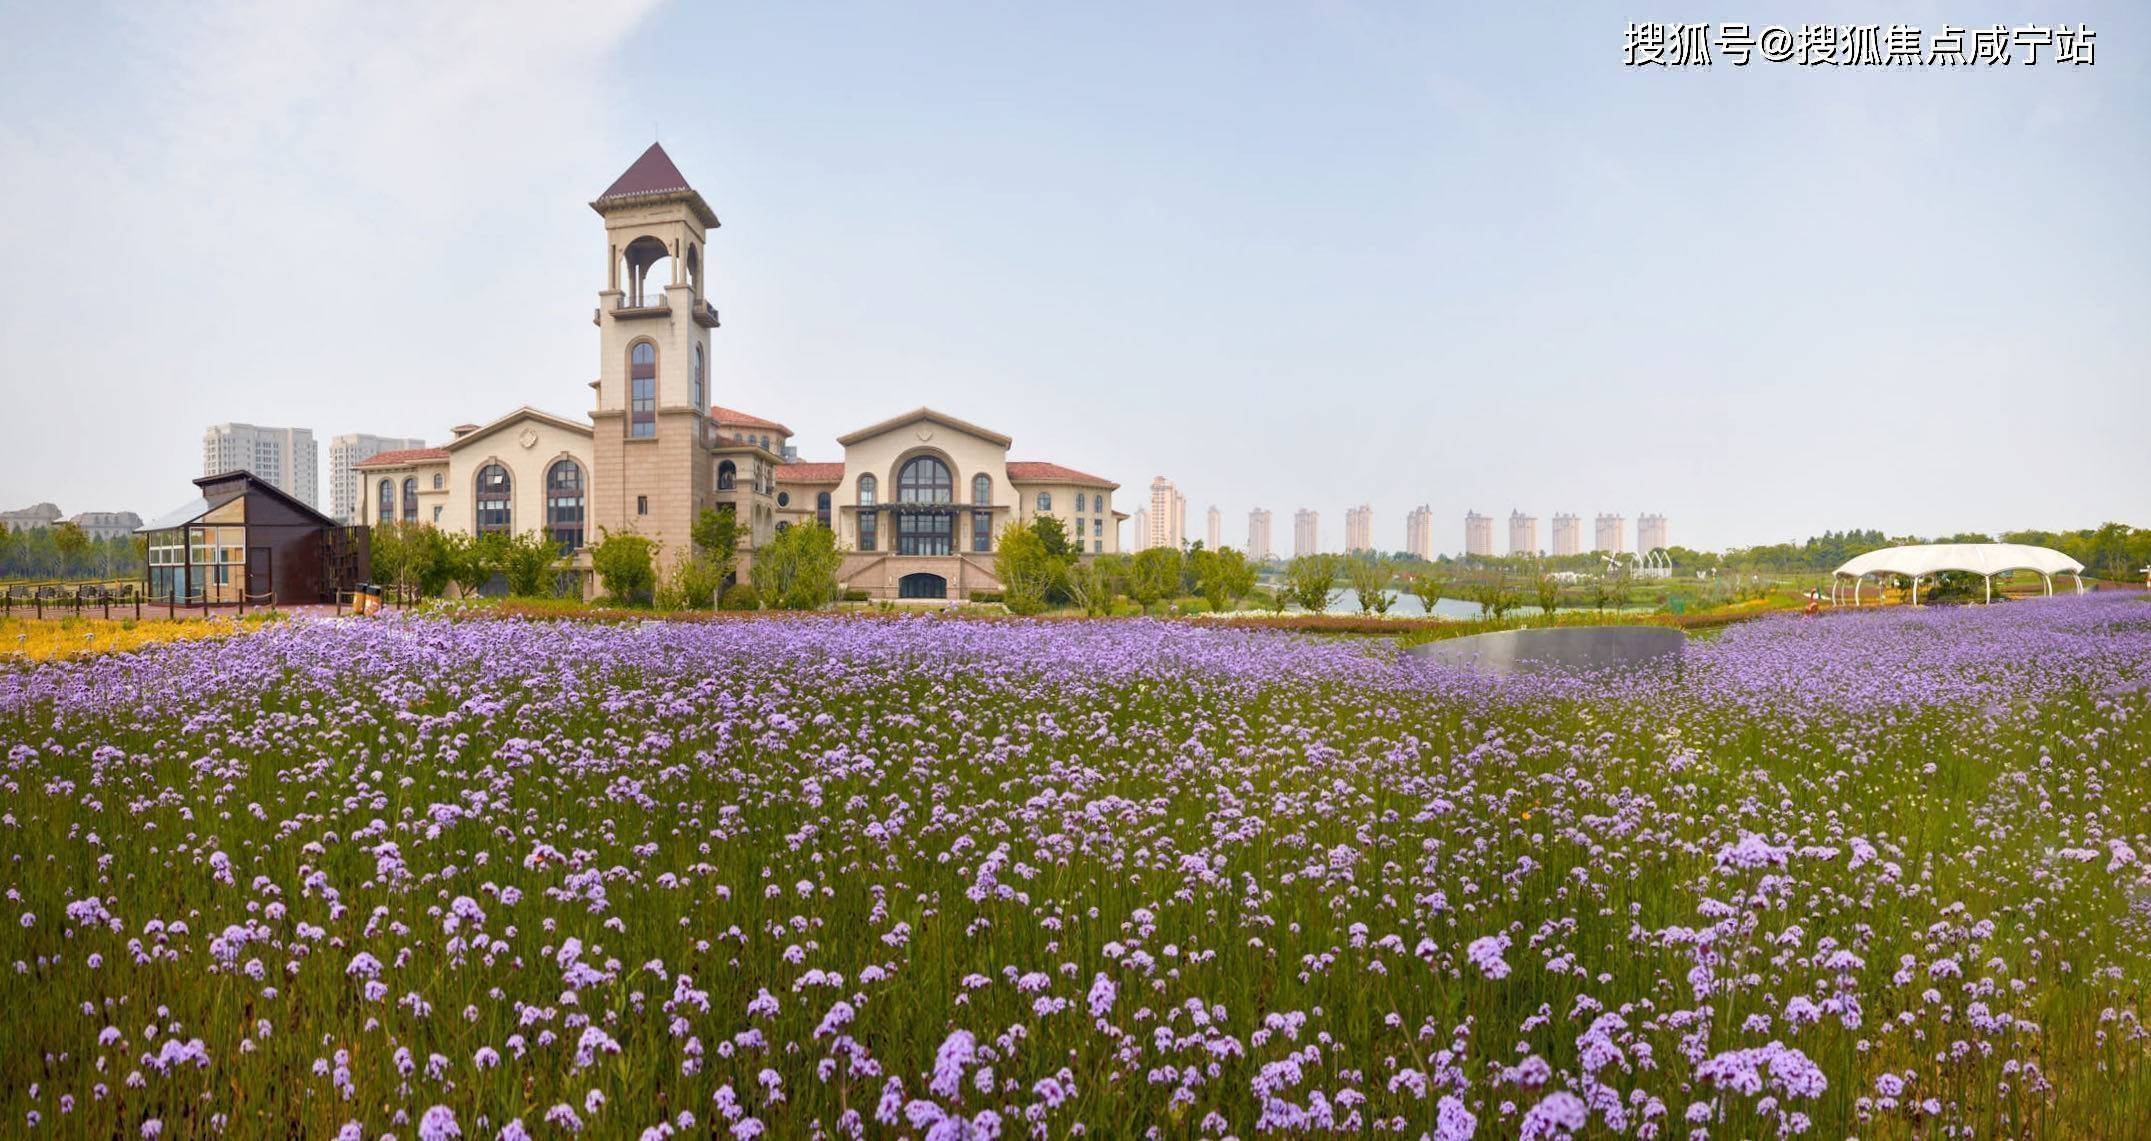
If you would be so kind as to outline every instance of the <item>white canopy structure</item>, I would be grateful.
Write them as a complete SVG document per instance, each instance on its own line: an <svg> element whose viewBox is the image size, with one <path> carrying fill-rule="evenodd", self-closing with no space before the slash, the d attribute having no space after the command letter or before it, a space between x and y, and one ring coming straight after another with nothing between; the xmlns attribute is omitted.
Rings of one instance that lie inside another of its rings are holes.
<svg viewBox="0 0 2151 1141"><path fill-rule="evenodd" d="M1912 580L1912 603L1917 606L1919 578L1946 571L1979 574L1986 582L1986 598L1991 601L1991 580L1994 575L2016 570L2031 570L2042 575L2048 596L2053 593L2053 575L2069 574L2075 577L2077 593L2083 593L2082 564L2062 553L2046 547L2007 543L1953 543L1908 545L1869 552L1847 561L1833 573L1833 603L1839 601L1841 579L1851 578L1853 605L1860 605L1860 586L1867 577L1879 575L1902 575Z"/></svg>

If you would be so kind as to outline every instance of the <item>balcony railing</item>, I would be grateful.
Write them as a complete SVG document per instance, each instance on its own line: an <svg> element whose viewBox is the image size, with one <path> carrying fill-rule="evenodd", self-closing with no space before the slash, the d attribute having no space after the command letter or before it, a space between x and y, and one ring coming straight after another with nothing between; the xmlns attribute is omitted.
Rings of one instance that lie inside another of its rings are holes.
<svg viewBox="0 0 2151 1141"><path fill-rule="evenodd" d="M669 302L661 291L654 296L647 294L637 300L624 295L616 301L614 307L615 311L654 310L669 310Z"/></svg>

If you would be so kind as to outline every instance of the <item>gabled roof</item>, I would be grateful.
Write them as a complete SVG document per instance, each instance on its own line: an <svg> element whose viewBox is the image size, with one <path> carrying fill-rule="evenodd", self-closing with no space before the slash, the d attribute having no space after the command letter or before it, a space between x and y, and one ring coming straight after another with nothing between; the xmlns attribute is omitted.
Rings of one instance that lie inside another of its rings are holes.
<svg viewBox="0 0 2151 1141"><path fill-rule="evenodd" d="M836 483L842 481L845 465L840 462L801 462L777 465L774 478L780 483L796 483L809 484Z"/></svg>
<svg viewBox="0 0 2151 1141"><path fill-rule="evenodd" d="M197 499L157 519L136 528L136 533L175 529L244 494L266 494L327 527L342 527L340 523L267 481L243 469L233 469L192 480L202 493Z"/></svg>
<svg viewBox="0 0 2151 1141"><path fill-rule="evenodd" d="M734 409L713 405L710 409L710 416L714 422L721 426L734 426L766 429L782 433L788 437L793 432L784 424Z"/></svg>
<svg viewBox="0 0 2151 1141"><path fill-rule="evenodd" d="M929 420L995 443L1004 448L1012 443L1011 438L980 426L923 406L916 409L866 427L838 438L837 443L846 446L883 434L921 420Z"/></svg>
<svg viewBox="0 0 2151 1141"><path fill-rule="evenodd" d="M589 436L594 432L590 424L561 416L525 405L473 431L468 432L444 444L444 449L450 451L462 448L513 424L526 419L535 419L580 435Z"/></svg>
<svg viewBox="0 0 2151 1141"><path fill-rule="evenodd" d="M688 203L705 227L716 227L719 221L699 193L693 189L659 143L654 143L590 205L602 215L616 206L677 200Z"/></svg>
<svg viewBox="0 0 2151 1141"><path fill-rule="evenodd" d="M1042 483L1081 484L1116 489L1121 485L1112 481L1054 463L1038 461L1011 461L1006 464L1007 475L1011 483Z"/></svg>
<svg viewBox="0 0 2151 1141"><path fill-rule="evenodd" d="M352 465L354 470L363 469L408 466L418 463L448 459L450 452L445 448L425 448L384 451Z"/></svg>

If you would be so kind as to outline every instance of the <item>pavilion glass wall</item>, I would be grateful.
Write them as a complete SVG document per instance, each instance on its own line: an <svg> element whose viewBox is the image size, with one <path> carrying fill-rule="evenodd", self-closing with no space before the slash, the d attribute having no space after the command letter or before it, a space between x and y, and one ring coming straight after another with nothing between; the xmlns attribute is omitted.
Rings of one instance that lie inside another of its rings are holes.
<svg viewBox="0 0 2151 1141"><path fill-rule="evenodd" d="M233 604L239 602L247 584L245 526L191 525L148 534L147 567L150 597L185 605L190 603Z"/></svg>

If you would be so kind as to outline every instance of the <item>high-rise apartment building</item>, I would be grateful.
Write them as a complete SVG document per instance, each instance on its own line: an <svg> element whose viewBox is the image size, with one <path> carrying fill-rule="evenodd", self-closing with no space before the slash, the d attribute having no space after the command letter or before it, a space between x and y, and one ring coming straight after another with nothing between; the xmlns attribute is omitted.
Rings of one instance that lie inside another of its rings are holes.
<svg viewBox="0 0 2151 1141"><path fill-rule="evenodd" d="M1249 512L1247 548L1246 554L1248 559L1256 561L1265 560L1273 556L1272 535L1272 513L1267 509L1257 508Z"/></svg>
<svg viewBox="0 0 2151 1141"><path fill-rule="evenodd" d="M1596 515L1593 551L1611 553L1625 550L1625 518L1620 515L1600 514Z"/></svg>
<svg viewBox="0 0 2151 1141"><path fill-rule="evenodd" d="M1297 510L1294 517L1294 557L1319 554L1319 512L1305 508Z"/></svg>
<svg viewBox="0 0 2151 1141"><path fill-rule="evenodd" d="M382 453L427 448L427 442L419 438L393 438L361 433L348 433L332 437L329 444L329 465L330 515L340 523L350 525L360 521L359 480L353 466Z"/></svg>
<svg viewBox="0 0 2151 1141"><path fill-rule="evenodd" d="M1184 549L1186 545L1186 499L1171 481L1159 475L1152 482L1148 516L1149 540L1145 546Z"/></svg>
<svg viewBox="0 0 2151 1141"><path fill-rule="evenodd" d="M1637 530L1637 548L1639 553L1646 553L1653 550L1662 549L1668 546L1666 518L1661 514L1647 514L1639 515Z"/></svg>
<svg viewBox="0 0 2151 1141"><path fill-rule="evenodd" d="M1347 509L1345 525L1346 531L1345 546L1346 554L1371 553L1373 549L1371 534L1371 505L1364 504Z"/></svg>
<svg viewBox="0 0 2151 1141"><path fill-rule="evenodd" d="M1490 557L1494 552L1491 527L1492 519L1475 511L1468 511L1465 520L1465 551L1467 556Z"/></svg>
<svg viewBox="0 0 2151 1141"><path fill-rule="evenodd" d="M1129 549L1134 552L1150 548L1152 537L1149 522L1150 515L1147 508L1138 508L1131 517L1132 531L1132 542Z"/></svg>
<svg viewBox="0 0 2151 1141"><path fill-rule="evenodd" d="M1526 515L1513 509L1508 526L1508 554L1513 555L1537 555L1541 549L1538 542L1538 522L1535 516Z"/></svg>
<svg viewBox="0 0 2151 1141"><path fill-rule="evenodd" d="M1432 541L1432 513L1429 505L1423 504L1406 513L1406 552L1419 559L1429 561L1433 560Z"/></svg>
<svg viewBox="0 0 2151 1141"><path fill-rule="evenodd" d="M1579 553L1579 539L1580 525L1578 517L1572 513L1556 513L1552 520L1551 553L1556 556L1572 556Z"/></svg>
<svg viewBox="0 0 2151 1141"><path fill-rule="evenodd" d="M1222 525L1222 516L1218 507L1213 505L1208 508L1206 515L1206 549L1215 551L1223 546Z"/></svg>
<svg viewBox="0 0 2151 1141"><path fill-rule="evenodd" d="M246 470L311 507L318 507L319 453L310 428L278 428L239 423L222 423L208 427L203 436L203 475L212 476L235 470Z"/></svg>

